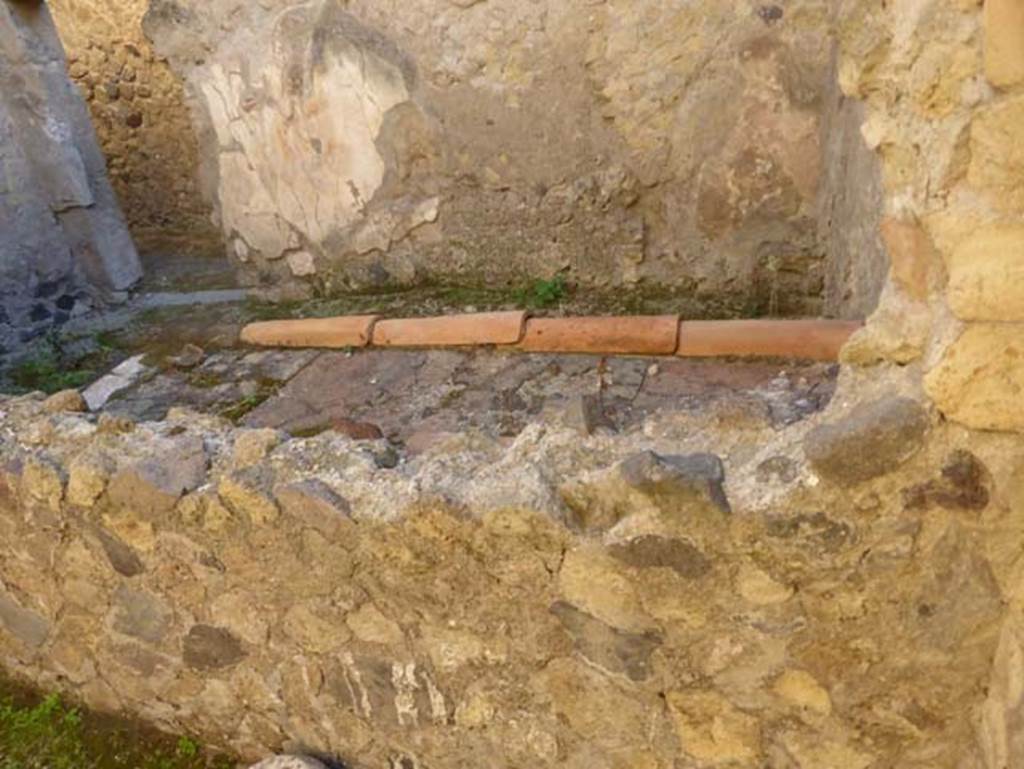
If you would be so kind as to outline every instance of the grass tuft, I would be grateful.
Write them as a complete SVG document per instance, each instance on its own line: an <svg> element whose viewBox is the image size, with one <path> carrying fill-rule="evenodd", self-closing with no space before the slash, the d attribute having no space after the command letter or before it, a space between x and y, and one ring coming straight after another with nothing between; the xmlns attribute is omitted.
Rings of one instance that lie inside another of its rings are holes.
<svg viewBox="0 0 1024 769"><path fill-rule="evenodd" d="M58 695L52 693L40 700L26 702L24 695L18 700L4 693L4 684L0 679L0 769L229 769L234 765L227 757L207 754L195 740L184 735L176 739L128 728L125 722L86 714L76 708L66 706Z"/></svg>

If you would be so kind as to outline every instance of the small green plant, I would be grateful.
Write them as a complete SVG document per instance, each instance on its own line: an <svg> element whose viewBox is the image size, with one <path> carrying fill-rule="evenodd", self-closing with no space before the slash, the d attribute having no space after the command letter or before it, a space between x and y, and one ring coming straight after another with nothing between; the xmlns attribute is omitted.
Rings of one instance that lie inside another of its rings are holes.
<svg viewBox="0 0 1024 769"><path fill-rule="evenodd" d="M118 332L106 330L95 333L93 337L95 342L98 353L108 354L116 351L122 348L123 343Z"/></svg>
<svg viewBox="0 0 1024 769"><path fill-rule="evenodd" d="M224 408L219 414L234 423L238 423L242 418L260 405L266 400L268 396L262 393L246 396Z"/></svg>
<svg viewBox="0 0 1024 769"><path fill-rule="evenodd" d="M63 704L59 696L52 694L28 704L5 695L6 683L0 678L0 769L228 769L234 765L227 757L210 755L194 740L187 736L171 738L144 727L115 719L89 714Z"/></svg>
<svg viewBox="0 0 1024 769"><path fill-rule="evenodd" d="M57 330L34 342L31 356L22 359L3 372L4 382L21 391L38 391L53 393L61 390L80 388L97 378L99 373L107 369L119 350L118 342L112 332L99 332L90 338L67 336Z"/></svg>
<svg viewBox="0 0 1024 769"><path fill-rule="evenodd" d="M189 382L192 386L203 389L209 389L223 384L223 377L212 372L198 371L189 376Z"/></svg>
<svg viewBox="0 0 1024 769"><path fill-rule="evenodd" d="M65 709L57 695L49 695L33 708L18 708L9 700L0 704L0 769L77 769L85 764L86 757L81 735L81 719L78 711Z"/></svg>
<svg viewBox="0 0 1024 769"><path fill-rule="evenodd" d="M184 758L195 758L200 753L200 746L193 740L185 735L179 738L177 745L177 755Z"/></svg>
<svg viewBox="0 0 1024 769"><path fill-rule="evenodd" d="M237 424L248 414L275 394L280 384L270 380L260 380L259 389L254 393L245 396L221 409L220 416Z"/></svg>
<svg viewBox="0 0 1024 769"><path fill-rule="evenodd" d="M536 280L532 285L516 292L515 296L517 303L535 309L550 307L565 299L568 292L568 286L564 275L557 275L549 280L541 279Z"/></svg>
<svg viewBox="0 0 1024 769"><path fill-rule="evenodd" d="M58 356L52 352L46 351L36 357L23 361L12 368L9 375L11 382L17 387L23 390L38 390L48 393L53 393L61 390L81 387L94 379L97 372L86 368L69 368L62 364Z"/></svg>

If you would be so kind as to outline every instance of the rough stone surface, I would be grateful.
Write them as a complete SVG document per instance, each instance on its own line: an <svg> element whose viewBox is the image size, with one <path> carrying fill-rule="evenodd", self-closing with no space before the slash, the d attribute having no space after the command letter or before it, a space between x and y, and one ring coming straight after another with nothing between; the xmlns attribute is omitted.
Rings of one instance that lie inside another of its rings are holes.
<svg viewBox="0 0 1024 769"><path fill-rule="evenodd" d="M183 346L177 355L168 358L168 363L177 368L182 369L192 369L202 363L206 355L205 351L201 347L190 343Z"/></svg>
<svg viewBox="0 0 1024 769"><path fill-rule="evenodd" d="M126 359L108 373L88 386L82 393L84 399L90 410L95 411L103 407L113 396L136 383L147 370L142 360L143 356L139 355Z"/></svg>
<svg viewBox="0 0 1024 769"><path fill-rule="evenodd" d="M695 515L700 516L712 510L719 515L730 512L730 506L723 487L724 469L720 459L713 454L698 454L682 456L663 456L650 451L644 451L625 459L615 467L586 479L568 483L560 489L561 496L571 511L574 523L585 530L604 530L612 527L639 505L653 506L668 515L684 517Z"/></svg>
<svg viewBox="0 0 1024 769"><path fill-rule="evenodd" d="M566 424L575 428L585 435L591 435L603 431L614 433L616 428L614 423L609 417L600 394L588 393L573 398L568 405L565 416Z"/></svg>
<svg viewBox="0 0 1024 769"><path fill-rule="evenodd" d="M949 274L948 294L950 306L960 319L971 321L1024 321L1024 226L1009 225L984 229L966 240L950 257L948 266Z"/></svg>
<svg viewBox="0 0 1024 769"><path fill-rule="evenodd" d="M161 642L170 627L173 616L172 611L161 599L149 592L121 587L114 596L115 603L113 609L112 628L119 633L154 644Z"/></svg>
<svg viewBox="0 0 1024 769"><path fill-rule="evenodd" d="M926 390L946 415L975 428L1019 431L1020 423L999 402L1013 402L1021 388L1012 343L1020 328L987 326L962 328L959 321L1019 323L1014 230L1024 210L1021 149L1024 145L1024 103L1019 89L1024 33L1019 0L995 0L991 2L926 0L922 3L889 5L879 14L858 3L834 3L838 46L837 78L843 95L862 102L865 116L859 134L880 161L883 222L913 223L914 230L886 233L893 269L880 300L877 320L856 336L845 362L873 366L924 360ZM941 272L931 269L924 293L916 298L918 254L930 249L949 269L948 293ZM910 301L920 304L920 309L909 311Z"/></svg>
<svg viewBox="0 0 1024 769"><path fill-rule="evenodd" d="M22 490L25 497L32 502L45 505L49 509L55 511L60 509L61 502L65 493L65 472L48 457L43 455L36 455L28 458L24 465L21 478Z"/></svg>
<svg viewBox="0 0 1024 769"><path fill-rule="evenodd" d="M984 4L984 32L985 72L989 81L996 87L1007 88L1024 84L1024 6L1017 0L987 0Z"/></svg>
<svg viewBox="0 0 1024 769"><path fill-rule="evenodd" d="M192 627L184 638L183 647L183 658L186 665L197 670L216 670L232 666L241 661L246 655L239 640L228 631L222 628L199 624Z"/></svg>
<svg viewBox="0 0 1024 769"><path fill-rule="evenodd" d="M634 681L643 681L651 674L650 661L651 654L663 643L662 639L657 633L651 632L639 634L623 632L612 627L564 602L556 602L551 609L574 639L574 645L581 655L595 665L612 673L623 674Z"/></svg>
<svg viewBox="0 0 1024 769"><path fill-rule="evenodd" d="M81 99L68 80L64 54L46 4L4 3L0 8L0 215L5 234L0 245L0 357L46 330L69 320L71 312L115 299L141 277L141 266L106 175L105 163Z"/></svg>
<svg viewBox="0 0 1024 769"><path fill-rule="evenodd" d="M959 450L948 456L942 468L939 478L904 489L904 499L908 509L926 509L931 506L938 506L948 510L958 510L978 512L984 510L988 505L991 498L989 473L983 463L969 451Z"/></svg>
<svg viewBox="0 0 1024 769"><path fill-rule="evenodd" d="M137 576L145 571L144 565L133 549L106 531L99 529L97 535L113 569L122 576L129 577Z"/></svg>
<svg viewBox="0 0 1024 769"><path fill-rule="evenodd" d="M925 303L913 301L902 292L894 289L890 283L883 292L882 302L862 328L856 331L841 349L839 358L842 363L866 366L888 363L903 365L916 361L925 353L932 330L934 318L932 310Z"/></svg>
<svg viewBox="0 0 1024 769"><path fill-rule="evenodd" d="M76 390L63 390L49 397L44 403L44 409L52 413L65 412L82 412L87 411L88 407L80 392Z"/></svg>
<svg viewBox="0 0 1024 769"><path fill-rule="evenodd" d="M42 616L36 612L21 606L0 588L0 627L29 648L36 649L44 644L50 631L50 623Z"/></svg>
<svg viewBox="0 0 1024 769"><path fill-rule="evenodd" d="M618 468L619 475L626 485L647 495L662 495L685 494L695 491L705 494L711 503L724 512L731 512L723 489L724 467L719 457L711 454L699 454L683 456L660 456L651 452L644 452L624 461Z"/></svg>
<svg viewBox="0 0 1024 769"><path fill-rule="evenodd" d="M326 765L319 761L308 757L300 756L276 756L271 758L266 759L251 766L250 769L327 769Z"/></svg>
<svg viewBox="0 0 1024 769"><path fill-rule="evenodd" d="M787 670L774 682L773 689L777 694L798 708L826 717L832 713L832 703L828 692L816 681L814 677L805 671L797 670Z"/></svg>
<svg viewBox="0 0 1024 769"><path fill-rule="evenodd" d="M1024 415L1016 404L1024 386L1024 342L1020 327L1014 324L980 324L970 325L946 351L941 361L927 373L925 383L928 393L939 409L949 418L976 429L1024 431Z"/></svg>
<svg viewBox="0 0 1024 769"><path fill-rule="evenodd" d="M1024 692L1019 684L1024 673L1024 611L1018 601L1012 608L1000 632L1000 638L994 662L990 693L984 705L981 736L981 746L987 767L1012 766L1024 757Z"/></svg>
<svg viewBox="0 0 1024 769"><path fill-rule="evenodd" d="M614 557L635 568L667 568L688 579L695 579L703 576L711 570L711 562L701 551L688 542L650 535L645 535L627 542L610 546L609 551Z"/></svg>
<svg viewBox="0 0 1024 769"><path fill-rule="evenodd" d="M928 234L919 223L890 217L882 221L880 228L890 258L891 272L894 281L915 301L920 301L926 298L929 290L929 276L938 258L935 248Z"/></svg>
<svg viewBox="0 0 1024 769"><path fill-rule="evenodd" d="M691 759L708 766L725 766L755 762L761 751L761 731L757 720L737 708L718 692L693 690L684 692L669 692L667 702L675 724L683 752Z"/></svg>
<svg viewBox="0 0 1024 769"><path fill-rule="evenodd" d="M834 368L818 364L789 367L783 376L775 364L754 362L729 364L698 360L610 359L604 364L594 356L494 355L484 352L367 350L351 355L332 352L315 354L312 363L306 353L276 353L284 359L307 363L273 396L245 416L244 423L252 428L275 428L306 436L320 432L339 420L377 426L383 435L415 454L419 443L431 443L473 428L510 438L520 433L530 419L539 414L557 414L560 421L579 429L580 423L565 416L582 399L594 400L594 391L603 388L600 399L604 418L621 430L629 430L654 413L683 407L694 411L713 410L720 403L737 399L753 414L767 414L779 425L794 422L825 406L832 394ZM158 394L156 384L142 384L126 397L134 401L152 403ZM176 397L201 407L208 402L203 391L175 387ZM379 433L362 432L358 437L377 438ZM120 409L127 400L110 405Z"/></svg>
<svg viewBox="0 0 1024 769"><path fill-rule="evenodd" d="M273 493L283 513L327 534L335 533L350 520L351 507L345 499L320 480L307 480L276 487Z"/></svg>
<svg viewBox="0 0 1024 769"><path fill-rule="evenodd" d="M150 516L162 515L172 509L182 495L197 488L205 478L209 459L202 440L189 438L174 438L155 443L150 447L151 455L127 464L116 472L110 480L108 495L112 504L123 509Z"/></svg>
<svg viewBox="0 0 1024 769"><path fill-rule="evenodd" d="M837 422L818 426L808 434L804 443L804 450L815 471L830 480L843 485L857 484L893 471L920 449L929 423L927 414L918 402L907 398L886 398L856 406L846 417Z"/></svg>
<svg viewBox="0 0 1024 769"><path fill-rule="evenodd" d="M78 457L68 468L67 500L71 505L87 509L92 508L104 492L115 469L113 463L102 455Z"/></svg>
<svg viewBox="0 0 1024 769"><path fill-rule="evenodd" d="M622 422L616 434L588 436L562 424L563 406L529 416L515 436L472 426L386 469L375 460L379 447L331 433L283 441L243 469L235 464L239 440L250 431L212 415L176 410L167 422L140 422L130 433L98 433L91 414L47 413L40 397L0 398L0 583L0 659L5 667L39 682L60 680L93 705L111 701L161 725L172 711L176 726L254 761L287 744L355 765L387 766L398 755L425 765L485 764L497 755L510 766L671 766L679 760L700 766L942 766L988 749L1010 755L1016 704L1012 689L992 682L1012 662L1005 630L1020 551L1020 483L1011 472L1016 457L1012 436L972 433L941 421L922 437L919 451L886 473L854 487L819 482L799 451L808 429L841 421L830 412L782 422L752 392L786 387L748 371L749 389L675 391L686 378L657 384L677 405ZM44 459L57 478L79 466L133 467L150 447L203 445L208 456L197 485L173 504L144 513L101 484L90 490L91 508L60 498L55 511L20 491L25 470L41 452L35 441L41 420L52 428ZM227 477L279 508L277 518L250 517L252 498L219 499ZM845 386L859 392L910 387L908 370L901 380L874 372ZM647 365L622 367L603 392L636 392ZM576 516L615 500L604 524L579 531ZM912 729L862 716L895 707ZM734 512L727 516L712 498L709 483L719 483ZM845 415L846 391L832 408Z"/></svg>
<svg viewBox="0 0 1024 769"><path fill-rule="evenodd" d="M280 509L270 492L271 483L270 474L263 469L255 467L233 473L223 478L218 488L218 493L222 501L238 515L246 517L256 526L274 522L280 514Z"/></svg>
<svg viewBox="0 0 1024 769"><path fill-rule="evenodd" d="M234 444L233 458L234 464L238 467L246 467L256 464L264 459L275 447L281 443L282 437L281 433L276 430L264 428L246 431L240 434Z"/></svg>
<svg viewBox="0 0 1024 769"><path fill-rule="evenodd" d="M1024 94L1018 94L996 102L978 111L971 124L970 143L971 158L968 170L968 180L974 188L983 194L995 209L1012 214L1018 214L1024 210L1024 186L1021 182L1024 177Z"/></svg>

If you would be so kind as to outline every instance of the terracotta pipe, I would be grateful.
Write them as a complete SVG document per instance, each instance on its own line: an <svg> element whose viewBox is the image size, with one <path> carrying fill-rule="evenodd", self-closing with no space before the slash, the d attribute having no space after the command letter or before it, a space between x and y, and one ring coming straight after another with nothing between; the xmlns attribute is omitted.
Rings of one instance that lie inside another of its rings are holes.
<svg viewBox="0 0 1024 769"><path fill-rule="evenodd" d="M386 320L379 321L374 327L372 340L373 346L396 347L434 347L486 345L509 345L517 343L522 337L527 314L522 311L479 313L439 317Z"/></svg>
<svg viewBox="0 0 1024 769"><path fill-rule="evenodd" d="M679 340L676 355L682 357L778 357L833 361L838 359L839 351L853 333L862 326L862 322L815 319L801 320L742 320L720 321L683 321L680 325Z"/></svg>
<svg viewBox="0 0 1024 769"><path fill-rule="evenodd" d="M251 323L243 328L240 337L242 342L262 346L291 347L317 347L332 348L365 347L370 343L373 327L379 317L375 315L315 319L279 320Z"/></svg>
<svg viewBox="0 0 1024 769"><path fill-rule="evenodd" d="M520 350L528 352L608 354L613 355L671 355L676 351L680 317L676 315L658 316L535 318L527 320L525 334L517 346Z"/></svg>
<svg viewBox="0 0 1024 769"><path fill-rule="evenodd" d="M594 317L527 319L527 313L516 311L410 319L378 320L378 316L366 316L253 323L242 330L241 341L264 346L301 347L440 347L492 345L529 352L654 356L671 355L682 357L775 357L835 361L844 342L862 325L859 321L813 320L783 320L681 321L676 316Z"/></svg>

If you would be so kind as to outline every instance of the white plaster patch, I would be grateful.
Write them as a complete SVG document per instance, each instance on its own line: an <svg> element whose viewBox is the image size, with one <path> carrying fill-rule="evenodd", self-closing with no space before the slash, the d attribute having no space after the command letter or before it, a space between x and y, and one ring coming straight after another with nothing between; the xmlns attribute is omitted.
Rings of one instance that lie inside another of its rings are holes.
<svg viewBox="0 0 1024 769"><path fill-rule="evenodd" d="M313 255L306 251L290 252L286 257L287 264L293 275L297 277L302 277L314 275L317 271Z"/></svg>

